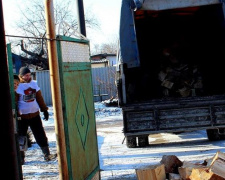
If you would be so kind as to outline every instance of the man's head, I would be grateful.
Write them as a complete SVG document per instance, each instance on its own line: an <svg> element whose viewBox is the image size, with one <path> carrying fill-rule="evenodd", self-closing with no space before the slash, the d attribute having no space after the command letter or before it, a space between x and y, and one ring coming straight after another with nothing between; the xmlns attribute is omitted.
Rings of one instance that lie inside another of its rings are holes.
<svg viewBox="0 0 225 180"><path fill-rule="evenodd" d="M26 82L29 82L31 79L31 72L28 67L21 67L19 71L19 75L20 79L21 79Z"/></svg>

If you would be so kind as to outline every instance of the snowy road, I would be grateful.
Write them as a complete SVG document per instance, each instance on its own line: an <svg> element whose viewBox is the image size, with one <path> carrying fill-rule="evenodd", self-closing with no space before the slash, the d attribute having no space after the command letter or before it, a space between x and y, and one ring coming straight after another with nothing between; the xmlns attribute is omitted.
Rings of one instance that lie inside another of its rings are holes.
<svg viewBox="0 0 225 180"><path fill-rule="evenodd" d="M170 134L164 133L152 135L149 136L150 145L143 148L127 148L124 140L124 136L122 132L122 116L120 110L117 108L105 108L101 111L99 106L99 110L96 111L97 133L98 137L99 157L101 172L101 180L112 180L116 179L123 180L129 179L130 180L136 180L135 168L147 165L156 164L161 160L163 155L175 155L182 161L203 162L204 159L211 158L218 151L225 152L225 141L213 141L215 142L208 141L205 131L198 131L176 134ZM58 162L44 162L41 151L37 145L38 144L33 144L26 153L26 161L22 168L23 168L23 173L24 179L44 179L48 180L59 179ZM50 112L50 119L48 122L44 122L48 138L49 138L51 151L56 153L56 142L54 130L53 112Z"/></svg>
<svg viewBox="0 0 225 180"><path fill-rule="evenodd" d="M225 141L218 141L212 142L208 141L205 131L199 131L176 134L170 134L164 133L152 135L149 136L150 145L144 148L127 148L126 144L122 144L124 137L122 133L122 126L118 127L119 126L113 127L108 128L98 128L98 140L100 160L100 166L103 171L101 173L102 180L121 179L125 179L136 180L135 168L138 168L142 166L155 164L159 163L163 155L175 155L182 161L203 162L205 159L210 158L218 151L225 152Z"/></svg>

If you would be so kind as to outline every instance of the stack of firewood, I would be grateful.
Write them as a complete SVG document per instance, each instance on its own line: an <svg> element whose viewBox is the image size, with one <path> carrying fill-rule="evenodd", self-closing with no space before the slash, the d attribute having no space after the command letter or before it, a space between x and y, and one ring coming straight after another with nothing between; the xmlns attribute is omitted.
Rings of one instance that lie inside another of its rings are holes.
<svg viewBox="0 0 225 180"><path fill-rule="evenodd" d="M157 164L144 167L136 169L136 173L137 177L138 180L225 180L225 153L218 151L212 158L208 159L207 159L202 163L198 163L183 161L183 162L178 159L179 158L174 155L165 155L163 156L161 161Z"/></svg>

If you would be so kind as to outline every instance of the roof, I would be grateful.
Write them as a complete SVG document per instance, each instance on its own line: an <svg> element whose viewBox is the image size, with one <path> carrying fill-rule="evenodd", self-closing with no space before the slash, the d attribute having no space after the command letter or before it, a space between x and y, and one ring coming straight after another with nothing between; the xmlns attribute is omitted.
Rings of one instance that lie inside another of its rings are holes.
<svg viewBox="0 0 225 180"><path fill-rule="evenodd" d="M91 60L98 60L107 58L109 56L116 56L116 54L109 54L105 53L103 54L99 54L93 55L91 56Z"/></svg>
<svg viewBox="0 0 225 180"><path fill-rule="evenodd" d="M108 60L106 59L102 59L104 60L91 60L91 64L97 64L104 63L108 63Z"/></svg>

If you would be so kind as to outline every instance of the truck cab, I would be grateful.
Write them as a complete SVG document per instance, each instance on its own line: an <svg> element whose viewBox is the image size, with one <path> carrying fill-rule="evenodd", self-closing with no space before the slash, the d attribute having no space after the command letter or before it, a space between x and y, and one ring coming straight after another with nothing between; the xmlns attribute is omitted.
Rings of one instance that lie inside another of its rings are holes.
<svg viewBox="0 0 225 180"><path fill-rule="evenodd" d="M151 134L166 132L171 133L196 130L205 129L209 140L216 140L225 139L225 88L224 84L225 40L224 2L217 0L201 0L197 1L189 0L182 1L170 0L122 0L120 21L119 42L117 61L117 70L116 77L119 100L119 105L122 109L123 115L123 132L126 138L126 143L128 147L141 147L149 145L148 136Z"/></svg>

